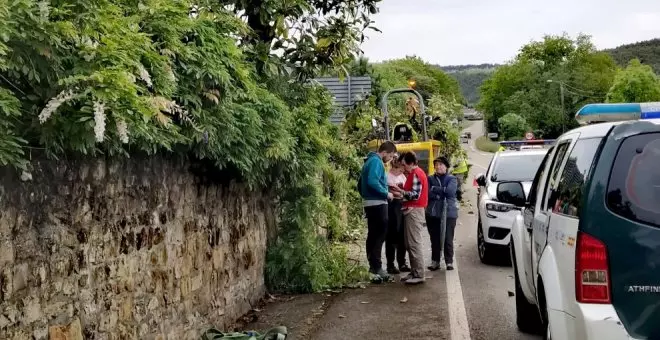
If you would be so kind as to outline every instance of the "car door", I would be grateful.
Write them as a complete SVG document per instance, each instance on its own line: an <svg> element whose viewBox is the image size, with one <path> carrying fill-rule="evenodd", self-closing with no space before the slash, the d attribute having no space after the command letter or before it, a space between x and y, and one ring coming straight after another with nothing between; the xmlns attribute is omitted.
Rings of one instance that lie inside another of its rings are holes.
<svg viewBox="0 0 660 340"><path fill-rule="evenodd" d="M521 247L522 245L522 250L521 259L527 259L523 261L524 276L527 281L527 287L534 287L533 279L531 254L532 224L535 210L536 212L539 193L543 193L545 175L549 166L549 160L553 156L554 147L551 147L548 151L540 165L531 186L527 204L522 211L523 221L525 226L526 232L523 237Z"/></svg>
<svg viewBox="0 0 660 340"><path fill-rule="evenodd" d="M549 193L553 187L556 187L558 179L561 173L560 171L567 157L568 150L572 147L576 134L562 136L558 142L550 165L543 184L543 190L539 193L537 205L532 222L531 258L532 262L532 285L537 292L537 279L539 271L538 266L542 254L548 242L549 217L551 207L548 207Z"/></svg>

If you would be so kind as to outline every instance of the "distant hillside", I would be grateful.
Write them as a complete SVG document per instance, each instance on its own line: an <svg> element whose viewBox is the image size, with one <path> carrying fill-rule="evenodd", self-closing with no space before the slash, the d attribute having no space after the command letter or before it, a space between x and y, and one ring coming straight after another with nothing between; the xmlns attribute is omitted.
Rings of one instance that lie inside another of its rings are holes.
<svg viewBox="0 0 660 340"><path fill-rule="evenodd" d="M651 40L636 43L624 45L604 51L609 53L620 66L626 66L630 60L637 58L644 64L650 65L654 70L656 74L660 74L660 39L655 39Z"/></svg>
<svg viewBox="0 0 660 340"><path fill-rule="evenodd" d="M457 80L468 105L475 105L479 100L479 93L478 89L481 85L499 65L495 64L482 64L478 65L462 65L442 66L438 66L443 71Z"/></svg>

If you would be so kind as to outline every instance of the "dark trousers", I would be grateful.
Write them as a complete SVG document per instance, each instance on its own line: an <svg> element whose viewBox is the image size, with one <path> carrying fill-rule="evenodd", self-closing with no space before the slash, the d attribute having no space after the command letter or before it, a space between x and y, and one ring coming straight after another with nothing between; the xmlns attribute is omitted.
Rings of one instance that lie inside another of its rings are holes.
<svg viewBox="0 0 660 340"><path fill-rule="evenodd" d="M375 206L369 206L364 208L367 220L368 230L366 245L367 258L371 272L376 272L382 269L382 252L383 244L386 238L388 225L388 203Z"/></svg>
<svg viewBox="0 0 660 340"><path fill-rule="evenodd" d="M445 231L444 244L442 242L442 218L436 217L426 216L428 230L431 241L432 251L432 261L440 262L441 255L444 251L445 264L453 264L454 250L454 235L457 219L455 218L446 218L446 227Z"/></svg>
<svg viewBox="0 0 660 340"><path fill-rule="evenodd" d="M404 231L402 207L401 201L395 200L388 203L389 216L389 220L386 243L386 255L388 268L394 266L395 260L399 268L403 267L406 263L405 259L406 251L404 240Z"/></svg>

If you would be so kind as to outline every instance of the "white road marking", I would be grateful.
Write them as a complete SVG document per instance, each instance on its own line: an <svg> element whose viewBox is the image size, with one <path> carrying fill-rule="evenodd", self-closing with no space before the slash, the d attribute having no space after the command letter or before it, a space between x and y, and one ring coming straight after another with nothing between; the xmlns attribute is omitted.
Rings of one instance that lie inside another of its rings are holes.
<svg viewBox="0 0 660 340"><path fill-rule="evenodd" d="M472 163L472 166L475 166L484 170L487 170L487 167L483 166L478 164Z"/></svg>
<svg viewBox="0 0 660 340"><path fill-rule="evenodd" d="M471 340L470 332L464 300L458 270L457 262L454 258L454 265L455 269L452 271L446 271L446 279L448 299L448 305L451 340Z"/></svg>

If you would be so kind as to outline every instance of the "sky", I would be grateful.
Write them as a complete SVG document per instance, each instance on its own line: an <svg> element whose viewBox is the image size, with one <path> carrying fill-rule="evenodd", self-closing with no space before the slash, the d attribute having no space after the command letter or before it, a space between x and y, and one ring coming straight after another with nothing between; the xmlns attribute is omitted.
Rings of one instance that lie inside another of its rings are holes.
<svg viewBox="0 0 660 340"><path fill-rule="evenodd" d="M370 31L362 49L367 57L373 62L416 55L433 64L446 65L501 63L511 60L517 53L520 47L533 40L540 40L546 34L560 35L565 32L574 37L581 33L591 35L593 43L600 49L615 47L621 45L660 37L660 0L383 0L380 4L380 12L372 18L382 33Z"/></svg>

